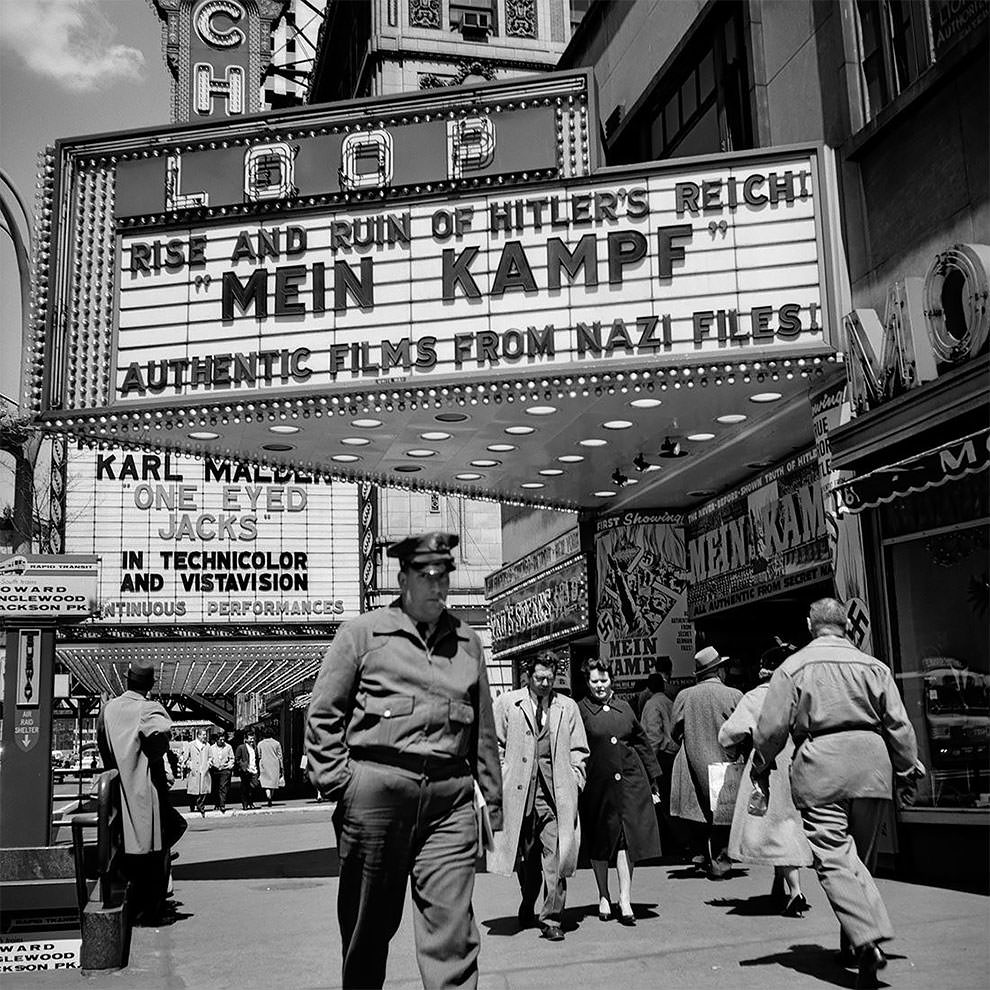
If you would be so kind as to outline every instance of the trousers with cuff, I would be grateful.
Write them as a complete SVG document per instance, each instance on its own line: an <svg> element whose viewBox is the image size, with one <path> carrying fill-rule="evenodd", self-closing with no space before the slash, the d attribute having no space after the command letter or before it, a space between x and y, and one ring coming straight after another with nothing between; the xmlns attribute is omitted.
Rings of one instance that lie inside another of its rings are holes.
<svg viewBox="0 0 990 990"><path fill-rule="evenodd" d="M566 898L566 879L559 875L558 825L556 812L543 787L538 785L531 810L523 821L520 834L517 872L523 904L533 908L542 888L544 897L539 916L540 924L561 926Z"/></svg>

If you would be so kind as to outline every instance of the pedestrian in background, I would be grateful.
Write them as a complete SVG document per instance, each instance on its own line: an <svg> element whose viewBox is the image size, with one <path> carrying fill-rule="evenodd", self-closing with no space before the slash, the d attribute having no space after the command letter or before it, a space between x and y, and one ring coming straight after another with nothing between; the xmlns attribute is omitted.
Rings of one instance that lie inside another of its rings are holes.
<svg viewBox="0 0 990 990"><path fill-rule="evenodd" d="M254 791L257 785L259 764L254 732L248 731L244 740L237 748L235 752L235 767L240 780L240 795L243 810L250 810L254 808Z"/></svg>
<svg viewBox="0 0 990 990"><path fill-rule="evenodd" d="M258 744L259 785L265 792L268 807L272 807L272 799L274 791L285 786L284 768L281 744L274 736L274 730L269 730Z"/></svg>
<svg viewBox="0 0 990 990"><path fill-rule="evenodd" d="M644 703L640 720L661 770L660 785L660 801L655 809L659 826L661 846L667 856L680 852L682 843L670 814L671 785L674 761L679 747L673 738L673 702L666 693L667 682L662 674L656 672L650 676L651 695Z"/></svg>
<svg viewBox="0 0 990 990"><path fill-rule="evenodd" d="M130 900L133 922L139 925L160 925L166 918L169 852L187 826L169 801L166 763L172 720L163 706L147 697L154 684L154 662L137 658L129 663L127 675L127 690L120 696L105 703L97 720L97 743L104 767L118 770L120 780L124 859L124 868L130 884Z"/></svg>
<svg viewBox="0 0 990 990"><path fill-rule="evenodd" d="M582 666L589 694L578 705L586 731L590 753L586 784L581 803L581 813L585 845L590 858L599 894L599 919L605 921L612 919L613 909L609 892L608 865L614 860L618 879L618 920L625 925L635 925L631 894L635 862L658 857L661 851L654 803L658 803L661 771L644 730L628 703L614 695L610 667L602 659L590 658Z"/></svg>
<svg viewBox="0 0 990 990"><path fill-rule="evenodd" d="M539 917L542 937L554 942L564 940L562 925L566 896L566 879L576 871L580 843L579 792L584 785L588 746L577 703L553 690L558 668L554 656L533 654L526 666L528 685L503 694L494 702L494 715L502 777L504 828L494 836L494 849L487 858L490 872L506 875L516 872L522 896L517 917L522 929L536 925L535 904L542 891L543 898Z"/></svg>
<svg viewBox="0 0 990 990"><path fill-rule="evenodd" d="M694 824L693 829L703 847L700 863L710 879L721 879L731 867L725 852L729 836L729 826L714 825L710 799L708 765L726 761L726 755L718 740L719 731L742 697L741 692L724 684L724 666L729 658L721 655L713 646L707 646L695 655L695 685L681 690L673 704L673 739L682 745L674 761L671 791L671 814Z"/></svg>
<svg viewBox="0 0 990 990"><path fill-rule="evenodd" d="M213 781L213 791L216 810L224 815L226 810L226 800L235 760L233 750L229 743L225 732L220 732L216 736L210 748L210 770Z"/></svg>
<svg viewBox="0 0 990 990"><path fill-rule="evenodd" d="M880 943L893 938L893 928L871 873L875 863L881 826L894 786L892 769L897 768L902 786L925 770L918 760L916 737L889 667L856 649L847 637L849 626L845 607L834 598L824 598L812 603L807 622L813 641L784 661L772 676L755 732L754 782L767 793L769 772L790 737L796 746L790 773L794 801L801 813L819 879L840 924L843 962L857 964L857 987L876 987L878 971L887 965Z"/></svg>
<svg viewBox="0 0 990 990"><path fill-rule="evenodd" d="M741 755L748 756L734 810L727 853L731 860L751 864L773 866L774 880L771 891L774 907L786 917L799 917L810 907L800 887L800 867L813 864L811 849L804 835L801 817L794 805L791 793L789 771L794 748L789 738L776 757L776 768L770 771L767 813L760 816L748 813L754 786L750 778L755 755L752 746L754 732L769 691L769 682L773 673L797 648L777 638L775 645L761 656L758 674L759 684L743 696L736 708L719 731L718 740L731 760Z"/></svg>
<svg viewBox="0 0 990 990"><path fill-rule="evenodd" d="M207 729L201 728L197 730L195 738L191 741L186 752L187 794L190 812L198 812L205 818L205 804L211 790L212 779L210 773L210 753L207 741Z"/></svg>
<svg viewBox="0 0 990 990"><path fill-rule="evenodd" d="M342 983L347 988L375 988L384 984L389 945L401 921L407 882L411 877L416 953L424 988L477 986L480 940L472 906L479 832L475 803L475 781L485 801L493 830L500 829L502 798L497 743L483 649L475 631L445 608L458 536L435 531L390 545L388 555L399 560L399 598L386 606L342 623L324 659L314 687L307 718L306 747L314 783L337 805L333 818L340 861L337 909L342 941Z"/></svg>

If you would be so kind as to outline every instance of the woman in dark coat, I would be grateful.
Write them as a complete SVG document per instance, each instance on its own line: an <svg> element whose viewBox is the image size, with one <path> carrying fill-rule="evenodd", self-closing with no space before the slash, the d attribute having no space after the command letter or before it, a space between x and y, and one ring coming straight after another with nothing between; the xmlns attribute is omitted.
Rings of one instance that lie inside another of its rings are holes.
<svg viewBox="0 0 990 990"><path fill-rule="evenodd" d="M581 797L582 828L600 896L599 918L605 922L613 916L608 884L608 863L614 856L619 884L619 922L628 925L636 924L631 903L631 884L635 862L660 856L659 831L653 806L659 799L660 768L644 731L628 703L614 696L610 669L604 661L592 657L582 666L590 695L578 703L590 747L586 785Z"/></svg>

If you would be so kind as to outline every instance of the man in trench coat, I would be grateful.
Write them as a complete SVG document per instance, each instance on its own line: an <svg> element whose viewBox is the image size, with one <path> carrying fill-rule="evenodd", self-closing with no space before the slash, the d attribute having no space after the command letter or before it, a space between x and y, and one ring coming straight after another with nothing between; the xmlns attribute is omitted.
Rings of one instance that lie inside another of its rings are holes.
<svg viewBox="0 0 990 990"><path fill-rule="evenodd" d="M535 924L535 903L542 886L544 897L539 917L543 937L556 942L564 939L561 925L566 895L566 879L576 870L580 840L578 797L584 785L589 750L584 726L576 702L552 690L557 664L551 655L533 657L527 665L528 686L500 695L494 705L495 723L502 774L504 829L495 836L494 847L487 860L490 871L504 875L517 873L522 895L518 915L521 928Z"/></svg>
<svg viewBox="0 0 990 990"><path fill-rule="evenodd" d="M471 903L479 848L474 782L483 794L493 830L501 828L501 786L487 672L481 643L472 629L444 607L458 535L435 532L407 538L389 547L388 555L399 559L400 599L343 623L323 661L308 712L306 747L312 782L337 805L333 818L340 860L337 912L342 936L344 988L382 987L390 942L401 922L407 881L412 879L413 926L418 964L424 988L476 987L480 941Z"/></svg>
<svg viewBox="0 0 990 990"><path fill-rule="evenodd" d="M130 663L127 674L127 691L103 705L97 724L97 743L105 768L118 770L120 779L125 869L129 882L133 921L140 925L158 925L165 919L170 849L186 828L186 823L170 804L164 757L168 749L172 722L164 706L147 698L154 683L154 663L138 658Z"/></svg>

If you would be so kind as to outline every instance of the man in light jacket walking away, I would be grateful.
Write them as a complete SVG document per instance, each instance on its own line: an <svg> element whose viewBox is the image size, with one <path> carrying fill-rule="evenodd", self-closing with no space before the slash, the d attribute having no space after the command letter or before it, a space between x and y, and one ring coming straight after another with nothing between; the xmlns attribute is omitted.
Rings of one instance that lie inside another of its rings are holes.
<svg viewBox="0 0 990 990"><path fill-rule="evenodd" d="M552 655L533 657L527 665L528 686L502 694L494 703L495 726L502 772L503 808L503 830L495 835L494 849L488 856L488 868L496 874L517 874L522 894L518 917L521 929L536 924L535 903L542 887L543 899L539 920L543 937L554 942L565 938L561 927L566 895L566 879L576 870L580 840L578 797L584 785L589 750L584 726L576 702L552 690L557 668Z"/></svg>
<svg viewBox="0 0 990 990"><path fill-rule="evenodd" d="M858 987L877 987L877 972L887 964L879 943L893 937L891 922L871 874L885 808L893 792L892 762L905 785L924 769L918 762L915 734L888 666L856 649L847 637L848 623L845 606L833 598L823 598L811 604L808 622L813 641L783 662L773 675L754 735L754 781L764 788L775 758L791 736L796 747L791 766L791 791L813 853L816 871L841 927L844 962L858 964Z"/></svg>
<svg viewBox="0 0 990 990"><path fill-rule="evenodd" d="M186 752L186 766L188 773L186 780L189 808L190 812L198 812L205 818L205 804L211 790L212 779L210 773L210 748L207 742L207 729L201 728L197 730L195 738L191 741Z"/></svg>

